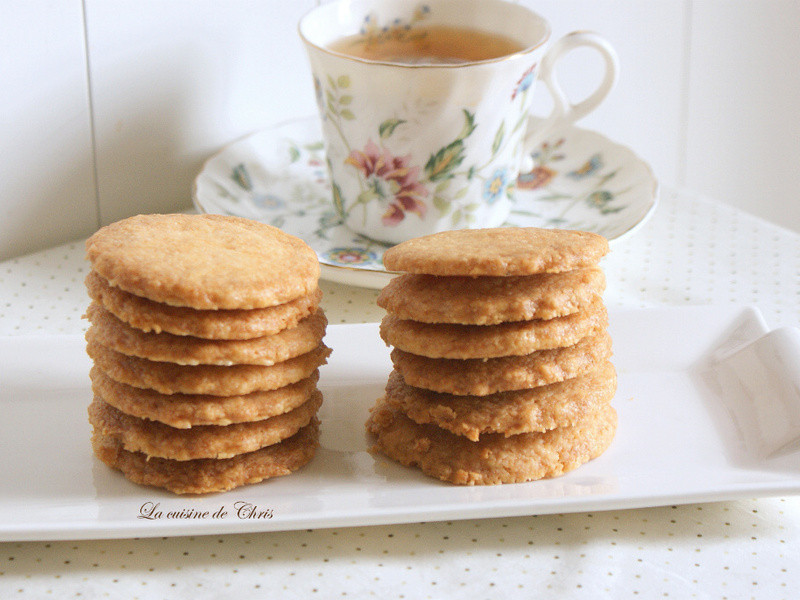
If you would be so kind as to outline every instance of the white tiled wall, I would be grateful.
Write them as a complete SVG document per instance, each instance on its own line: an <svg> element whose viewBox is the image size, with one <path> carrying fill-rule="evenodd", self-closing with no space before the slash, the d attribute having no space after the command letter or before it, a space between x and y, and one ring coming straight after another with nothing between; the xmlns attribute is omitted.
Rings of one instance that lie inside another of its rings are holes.
<svg viewBox="0 0 800 600"><path fill-rule="evenodd" d="M288 117L312 114L316 107L304 56L294 26L314 1L253 0L85 0L97 158L96 162L101 222L107 223L137 212L152 212L188 205L191 183L204 160L221 146L252 131Z"/></svg>
<svg viewBox="0 0 800 600"><path fill-rule="evenodd" d="M800 231L800 3L796 0L764 0L757 2L731 2L727 0L695 0L690 41L692 62L688 82L689 97L686 136L685 163L679 176L696 189L708 190L772 221Z"/></svg>
<svg viewBox="0 0 800 600"><path fill-rule="evenodd" d="M139 212L175 210L189 206L192 181L204 159L226 143L275 122L315 113L315 108L305 56L296 35L295 22L315 0L0 0L0 260L84 236L99 225ZM733 1L729 0L524 0L551 20L556 37L576 28L601 31L618 49L622 69L619 84L604 105L581 123L633 148L651 164L664 185L686 185L800 232L800 37L800 4L793 0ZM563 83L578 99L587 88L584 64L592 67L591 57L574 53L559 72ZM543 113L549 106L543 89L537 107Z"/></svg>
<svg viewBox="0 0 800 600"><path fill-rule="evenodd" d="M75 238L92 231L97 225L97 202L93 171L93 156L82 8L80 0L57 2L46 0L0 0L0 259Z"/></svg>

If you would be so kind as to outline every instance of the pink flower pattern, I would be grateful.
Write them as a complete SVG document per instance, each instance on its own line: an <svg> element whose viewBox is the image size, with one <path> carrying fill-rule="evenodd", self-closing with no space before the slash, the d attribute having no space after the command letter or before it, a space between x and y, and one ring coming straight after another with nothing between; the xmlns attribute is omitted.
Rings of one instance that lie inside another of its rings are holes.
<svg viewBox="0 0 800 600"><path fill-rule="evenodd" d="M428 208L424 200L429 194L427 187L419 181L420 166L409 166L410 156L396 157L384 148L379 148L371 139L366 145L363 151L353 150L345 160L346 163L360 170L371 192L381 199L388 202L388 207L382 218L382 223L386 226L395 226L404 220L407 212L411 212L423 219Z"/></svg>

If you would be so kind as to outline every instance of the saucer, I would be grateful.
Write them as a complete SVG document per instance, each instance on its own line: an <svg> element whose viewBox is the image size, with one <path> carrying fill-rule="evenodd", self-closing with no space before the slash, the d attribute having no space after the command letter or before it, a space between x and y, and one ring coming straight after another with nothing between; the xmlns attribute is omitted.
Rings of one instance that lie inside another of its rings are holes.
<svg viewBox="0 0 800 600"><path fill-rule="evenodd" d="M323 279L368 288L382 288L393 275L382 266L383 252L391 246L367 238L348 229L333 208L319 119L310 117L286 122L250 135L227 146L207 161L193 184L193 203L199 212L240 216L270 224L304 240L316 251L320 261ZM646 220L657 204L658 184L650 166L629 149L595 132L572 126L544 141L533 155L533 169L519 176L512 211L505 225L587 230L601 234L613 243L630 234Z"/></svg>

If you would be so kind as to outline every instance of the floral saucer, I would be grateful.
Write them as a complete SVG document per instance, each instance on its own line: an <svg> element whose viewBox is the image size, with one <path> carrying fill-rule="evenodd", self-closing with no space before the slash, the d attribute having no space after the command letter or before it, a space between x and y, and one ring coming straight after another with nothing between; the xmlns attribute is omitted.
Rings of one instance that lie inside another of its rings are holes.
<svg viewBox="0 0 800 600"><path fill-rule="evenodd" d="M363 287L382 288L392 275L382 265L383 252L390 246L351 232L333 208L319 120L315 117L290 121L253 134L226 147L207 161L194 183L193 203L200 212L247 217L275 226L306 241L318 254L324 279ZM575 127L569 127L542 144L532 156L533 168L518 178L513 209L506 226L530 226L585 230L600 233L614 243L640 226L652 212L657 203L658 185L651 168L632 151L595 132Z"/></svg>

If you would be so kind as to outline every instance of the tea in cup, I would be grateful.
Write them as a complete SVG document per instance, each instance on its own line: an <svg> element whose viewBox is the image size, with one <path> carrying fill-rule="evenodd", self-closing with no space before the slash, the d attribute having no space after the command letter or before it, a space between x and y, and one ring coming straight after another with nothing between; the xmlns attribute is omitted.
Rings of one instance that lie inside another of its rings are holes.
<svg viewBox="0 0 800 600"><path fill-rule="evenodd" d="M617 75L617 56L608 42L589 31L569 34L547 49L551 29L546 20L526 7L503 0L429 0L416 4L407 0L339 0L316 7L300 21L299 32L309 56L321 118L334 205L343 222L354 231L381 242L394 243L443 230L502 226L511 211L515 183L524 160L533 152L538 142L593 110L609 94ZM586 45L598 51L604 60L605 74L596 91L577 104L570 103L554 76L554 66L567 52ZM535 80L543 80L555 101L551 114L545 121L529 115Z"/></svg>

